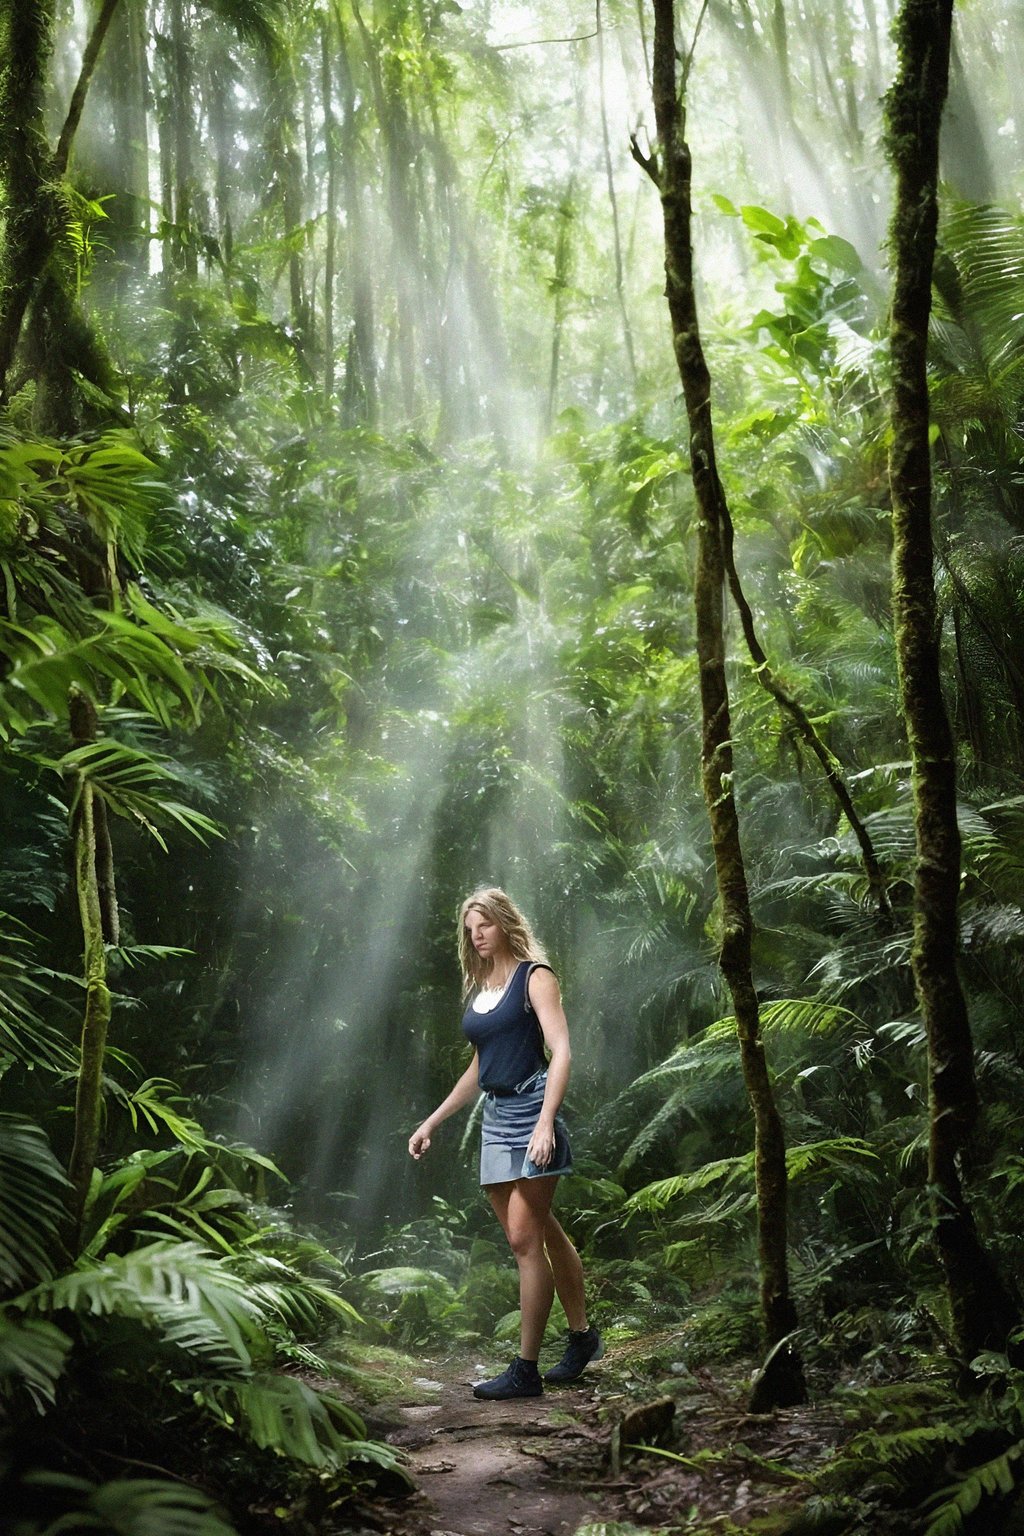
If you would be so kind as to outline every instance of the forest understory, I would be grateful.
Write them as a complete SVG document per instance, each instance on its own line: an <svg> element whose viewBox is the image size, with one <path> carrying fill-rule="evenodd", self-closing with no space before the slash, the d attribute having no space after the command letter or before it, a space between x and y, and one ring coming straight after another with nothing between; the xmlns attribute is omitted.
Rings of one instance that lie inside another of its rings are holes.
<svg viewBox="0 0 1024 1536"><path fill-rule="evenodd" d="M470 1356L424 1358L420 1365L431 1375L414 1379L419 1401L395 1405L400 1424L385 1428L385 1439L405 1450L418 1493L377 1528L425 1535L438 1530L469 1536L508 1532L513 1536L627 1535L632 1528L687 1531L794 1530L793 1516L807 1504L814 1473L831 1457L844 1431L843 1421L820 1403L766 1417L745 1412L739 1370L718 1376L705 1368L691 1374L681 1362L671 1362L663 1380L658 1373L672 1351L672 1335L630 1341L573 1387L548 1391L543 1401L482 1405L469 1394L483 1367Z"/></svg>
<svg viewBox="0 0 1024 1536"><path fill-rule="evenodd" d="M858 1433L900 1418L900 1406L892 1385L849 1368L840 1390L822 1379L807 1404L766 1414L749 1414L746 1403L753 1360L691 1369L680 1358L690 1347L686 1334L663 1333L621 1341L575 1385L547 1391L542 1400L484 1404L471 1397L471 1386L493 1367L471 1351L430 1352L414 1359L393 1353L376 1365L387 1379L386 1399L363 1407L375 1433L402 1450L414 1487L386 1509L364 1510L365 1528L419 1536L504 1536L627 1536L634 1530L697 1532L715 1536L747 1531L783 1536L848 1531L907 1533L922 1530L922 1509L910 1503L884 1511L862 1499L864 1468L849 1451ZM989 1509L979 1530L1016 1531L1024 1512L1012 1499L1002 1510ZM912 1384L905 1382L904 1413L914 1394Z"/></svg>

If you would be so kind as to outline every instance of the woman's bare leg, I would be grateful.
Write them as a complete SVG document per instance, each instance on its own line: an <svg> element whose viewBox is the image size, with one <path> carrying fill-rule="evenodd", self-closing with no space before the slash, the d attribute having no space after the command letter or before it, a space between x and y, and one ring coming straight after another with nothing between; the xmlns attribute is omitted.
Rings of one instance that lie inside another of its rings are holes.
<svg viewBox="0 0 1024 1536"><path fill-rule="evenodd" d="M549 1212L545 1228L544 1241L553 1274L555 1290L564 1310L569 1328L575 1332L587 1329L587 1319L583 1269L579 1254L555 1217Z"/></svg>
<svg viewBox="0 0 1024 1536"><path fill-rule="evenodd" d="M555 1178L520 1179L513 1184L487 1186L487 1192L518 1264L520 1283L521 1332L520 1353L522 1359L536 1361L554 1296L554 1278L545 1245L550 1208L554 1195Z"/></svg>

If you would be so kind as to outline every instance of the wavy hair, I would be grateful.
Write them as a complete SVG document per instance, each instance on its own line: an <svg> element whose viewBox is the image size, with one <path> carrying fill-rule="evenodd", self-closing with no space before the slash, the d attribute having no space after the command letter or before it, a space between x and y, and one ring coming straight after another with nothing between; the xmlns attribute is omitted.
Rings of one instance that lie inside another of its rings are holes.
<svg viewBox="0 0 1024 1536"><path fill-rule="evenodd" d="M473 946L465 925L466 915L472 910L478 911L501 928L516 961L535 961L547 964L547 954L535 936L527 919L500 887L482 887L474 891L462 902L458 917L458 949L463 978L463 994L468 994L484 985L491 966L483 961Z"/></svg>

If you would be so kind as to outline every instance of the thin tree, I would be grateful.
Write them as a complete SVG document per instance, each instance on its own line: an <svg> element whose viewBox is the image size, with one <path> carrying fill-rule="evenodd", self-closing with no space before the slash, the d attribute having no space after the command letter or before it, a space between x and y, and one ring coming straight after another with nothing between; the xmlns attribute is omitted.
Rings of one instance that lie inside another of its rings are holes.
<svg viewBox="0 0 1024 1536"><path fill-rule="evenodd" d="M54 154L54 170L57 175L64 175L67 170L72 142L80 122L91 82L93 78L106 35L121 0L102 0L83 52L81 68Z"/></svg>
<svg viewBox="0 0 1024 1536"><path fill-rule="evenodd" d="M569 294L573 253L574 222L577 216L576 199L577 175L573 170L557 206L557 225L554 253L554 267L551 285L553 300L553 313L545 427L548 434L552 430L557 404L563 335L569 304Z"/></svg>
<svg viewBox="0 0 1024 1536"><path fill-rule="evenodd" d="M892 443L889 468L893 527L893 606L900 692L911 754L916 841L913 971L928 1042L929 1096L929 1173L937 1247L945 1275L957 1344L966 1364L982 1348L1002 1349L1019 1315L981 1243L963 1187L961 1165L978 1113L971 1027L957 968L960 843L956 812L955 751L941 686L940 637L934 582L927 351L932 276L938 221L937 187L940 125L947 92L953 0L903 0L895 31L899 60L897 77L886 99L886 146L897 179L890 237L893 271L890 341L892 368Z"/></svg>
<svg viewBox="0 0 1024 1536"><path fill-rule="evenodd" d="M622 323L623 337L633 383L636 388L638 374L632 330L625 295L623 251L618 204L612 159L606 95L604 35L601 0L595 0L595 19L598 61L598 88L601 113L602 145L612 224L616 295Z"/></svg>
<svg viewBox="0 0 1024 1536"><path fill-rule="evenodd" d="M73 1209L76 1222L81 1221L99 1151L106 1044L111 1018L111 998L107 975L107 944L118 943L118 918L111 847L105 804L86 775L80 775L74 790L71 819L74 848L75 887L83 939L83 972L85 999L76 1090L73 1144L68 1173L73 1187ZM72 741L76 748L89 746L97 737L97 715L94 703L83 693L74 689L69 700Z"/></svg>
<svg viewBox="0 0 1024 1536"><path fill-rule="evenodd" d="M798 736L818 760L829 788L846 818L858 843L871 897L882 917L890 921L892 916L884 874L868 830L857 810L840 762L822 738L803 704L781 681L772 667L758 636L751 607L742 586L735 562L734 547L734 529L728 504L723 500L723 554L730 591L740 617L741 627L757 680L791 722Z"/></svg>
<svg viewBox="0 0 1024 1536"><path fill-rule="evenodd" d="M685 139L685 72L677 79L674 0L654 0L653 91L658 143L657 154L646 158L633 148L660 190L664 222L666 287L676 359L682 383L689 429L691 471L698 510L698 551L695 578L696 625L702 713L702 784L710 822L721 913L719 963L733 1001L744 1081L754 1120L758 1239L762 1317L769 1354L753 1389L750 1408L758 1412L806 1400L806 1389L800 1357L791 1340L798 1319L789 1289L787 1250L787 1178L785 1137L765 1058L757 995L752 976L752 920L733 784L733 756L723 617L727 508L716 464L708 370L700 337L694 282L691 224L691 155Z"/></svg>
<svg viewBox="0 0 1024 1536"><path fill-rule="evenodd" d="M377 372L374 295L361 182L357 93L346 29L340 5L334 0L332 12L336 42L341 119L338 150L340 156L345 223L348 239L348 265L350 296L351 324L346 353L343 393L343 413L346 424L364 420L370 426L375 425L377 417Z"/></svg>
<svg viewBox="0 0 1024 1536"><path fill-rule="evenodd" d="M324 143L327 167L326 231L323 308L324 342L324 371L323 388L325 401L329 404L334 395L335 371L334 295L336 272L336 252L338 213L338 144L333 102L332 44L330 34L331 16L329 11L320 17L319 26L321 54L321 85Z"/></svg>
<svg viewBox="0 0 1024 1536"><path fill-rule="evenodd" d="M730 590L740 618L741 627L758 683L774 700L801 740L819 762L827 784L858 844L871 898L882 918L889 923L892 917L885 876L867 827L858 812L841 764L819 732L806 708L775 671L757 633L753 612L742 586L734 555L735 534L729 507L723 495L721 506L724 563ZM776 6L773 23L779 67L788 70L784 19ZM650 165L633 140L634 158L648 170Z"/></svg>

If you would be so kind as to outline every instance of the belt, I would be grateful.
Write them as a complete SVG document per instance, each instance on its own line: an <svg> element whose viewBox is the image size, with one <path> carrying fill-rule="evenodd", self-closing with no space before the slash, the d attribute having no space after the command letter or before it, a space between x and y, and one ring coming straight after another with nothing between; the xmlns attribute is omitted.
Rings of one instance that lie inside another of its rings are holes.
<svg viewBox="0 0 1024 1536"><path fill-rule="evenodd" d="M513 1087L496 1087L485 1090L488 1097L497 1098L512 1097L523 1093L538 1085L540 1079L546 1078L547 1069L546 1067L535 1072L528 1078L521 1083Z"/></svg>

